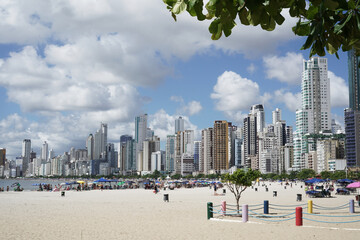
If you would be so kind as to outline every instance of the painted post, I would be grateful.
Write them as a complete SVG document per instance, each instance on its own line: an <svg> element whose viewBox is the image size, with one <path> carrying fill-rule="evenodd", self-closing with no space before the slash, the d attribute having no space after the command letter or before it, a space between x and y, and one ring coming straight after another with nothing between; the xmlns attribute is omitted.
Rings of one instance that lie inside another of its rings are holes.
<svg viewBox="0 0 360 240"><path fill-rule="evenodd" d="M207 205L207 219L210 220L208 219L213 218L213 204L212 202L208 202Z"/></svg>
<svg viewBox="0 0 360 240"><path fill-rule="evenodd" d="M352 199L350 200L349 201L349 211L350 213L354 213L355 212L354 209L354 200Z"/></svg>
<svg viewBox="0 0 360 240"><path fill-rule="evenodd" d="M226 212L226 201L222 201L221 205L222 215L225 216Z"/></svg>
<svg viewBox="0 0 360 240"><path fill-rule="evenodd" d="M302 212L302 207L296 207L296 226L301 226L303 225Z"/></svg>
<svg viewBox="0 0 360 240"><path fill-rule="evenodd" d="M308 200L308 213L312 214L313 212L313 204L312 200Z"/></svg>
<svg viewBox="0 0 360 240"><path fill-rule="evenodd" d="M264 200L264 214L269 214L269 201L268 200Z"/></svg>
<svg viewBox="0 0 360 240"><path fill-rule="evenodd" d="M242 222L246 223L248 220L248 205L246 204L245 203L242 207Z"/></svg>

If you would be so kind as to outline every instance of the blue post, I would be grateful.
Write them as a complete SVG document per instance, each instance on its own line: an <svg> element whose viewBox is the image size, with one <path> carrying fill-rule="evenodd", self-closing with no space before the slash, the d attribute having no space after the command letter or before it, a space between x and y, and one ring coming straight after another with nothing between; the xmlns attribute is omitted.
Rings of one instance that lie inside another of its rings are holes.
<svg viewBox="0 0 360 240"><path fill-rule="evenodd" d="M268 200L264 200L264 214L269 214L269 201Z"/></svg>
<svg viewBox="0 0 360 240"><path fill-rule="evenodd" d="M350 200L349 201L349 211L350 213L354 213L354 200L352 199Z"/></svg>

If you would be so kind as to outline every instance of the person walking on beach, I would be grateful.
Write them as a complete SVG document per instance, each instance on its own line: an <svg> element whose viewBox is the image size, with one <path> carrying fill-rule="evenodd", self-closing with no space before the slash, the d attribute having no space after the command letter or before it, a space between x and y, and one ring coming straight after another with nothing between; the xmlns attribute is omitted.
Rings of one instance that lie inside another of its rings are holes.
<svg viewBox="0 0 360 240"><path fill-rule="evenodd" d="M217 189L216 182L214 185L214 195L218 194L216 193Z"/></svg>

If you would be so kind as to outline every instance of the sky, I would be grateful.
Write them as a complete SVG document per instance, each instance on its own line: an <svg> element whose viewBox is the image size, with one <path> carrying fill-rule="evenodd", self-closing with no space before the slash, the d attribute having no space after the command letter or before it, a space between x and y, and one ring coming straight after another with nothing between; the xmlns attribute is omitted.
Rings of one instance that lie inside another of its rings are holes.
<svg viewBox="0 0 360 240"><path fill-rule="evenodd" d="M166 135L174 133L175 118L182 115L185 120L185 128L195 130L195 137L199 140L201 129L212 127L215 120L226 120L241 127L244 116L248 113L252 104L264 104L266 123L270 124L272 111L279 107L282 111L282 119L295 128L295 110L301 106L301 76L303 60L309 59L309 51L299 50L307 38L295 36L291 29L297 22L284 10L286 21L271 32L264 31L259 27L236 25L230 37L213 41L208 30L209 21L200 22L185 13L179 15L176 23L162 1L148 0L91 0L35 1L2 0L0 4L0 133L0 148L6 148L8 160L21 155L22 140L27 138L31 139L33 151L39 153L44 140L57 155L66 152L72 147L84 149L87 136L99 129L101 122L108 124L108 141L117 144L122 134L134 134L134 117L141 114L148 113L148 124L161 139L163 149ZM340 61L335 56L327 54L330 83L332 117L343 126L343 111L348 105L347 54L340 52Z"/></svg>

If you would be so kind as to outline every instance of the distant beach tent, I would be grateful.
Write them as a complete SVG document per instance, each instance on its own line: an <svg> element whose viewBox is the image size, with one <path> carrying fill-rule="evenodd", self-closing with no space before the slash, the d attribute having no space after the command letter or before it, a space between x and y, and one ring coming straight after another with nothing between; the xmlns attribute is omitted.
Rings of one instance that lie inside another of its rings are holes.
<svg viewBox="0 0 360 240"><path fill-rule="evenodd" d="M94 181L94 183L99 183L112 182L111 180L106 179L102 177L102 178L99 179Z"/></svg>
<svg viewBox="0 0 360 240"><path fill-rule="evenodd" d="M310 179L306 181L305 182L305 183L312 184L316 183L325 182L325 180L321 179L314 178Z"/></svg>
<svg viewBox="0 0 360 240"><path fill-rule="evenodd" d="M341 179L337 180L337 183L353 183L354 181L350 179Z"/></svg>
<svg viewBox="0 0 360 240"><path fill-rule="evenodd" d="M76 182L80 184L85 184L85 181L83 181L79 180L79 181Z"/></svg>

